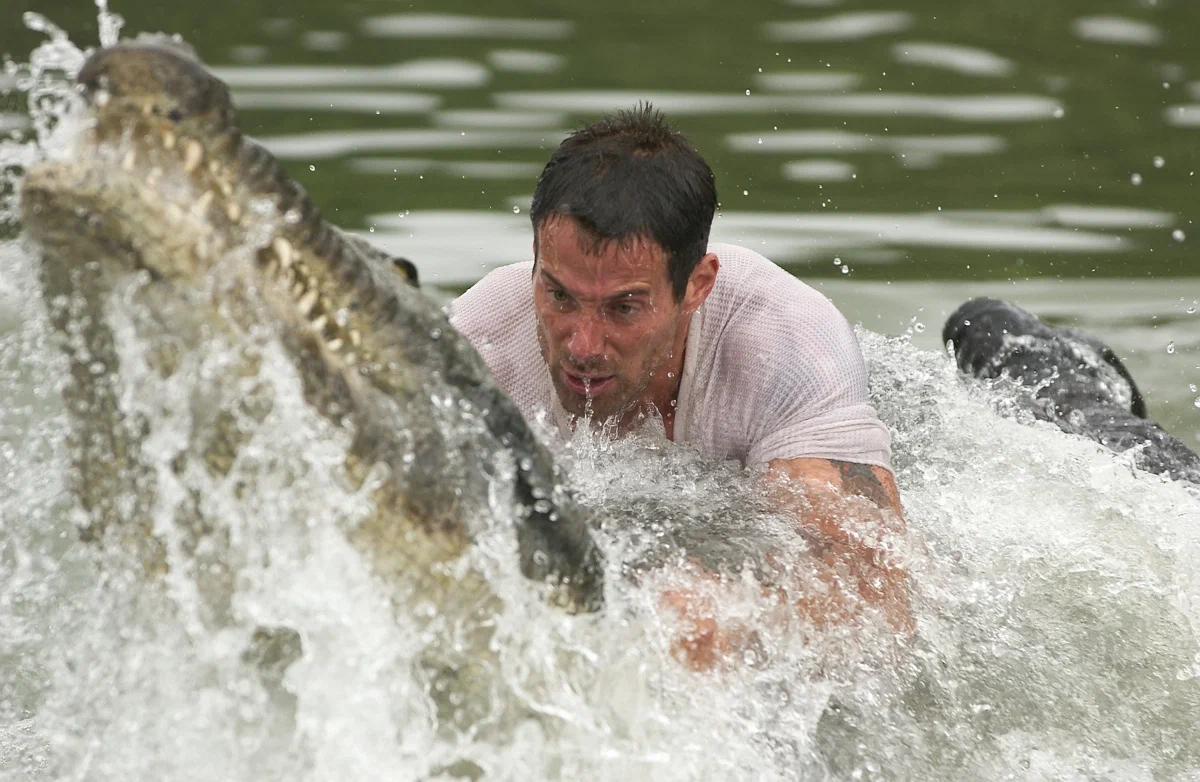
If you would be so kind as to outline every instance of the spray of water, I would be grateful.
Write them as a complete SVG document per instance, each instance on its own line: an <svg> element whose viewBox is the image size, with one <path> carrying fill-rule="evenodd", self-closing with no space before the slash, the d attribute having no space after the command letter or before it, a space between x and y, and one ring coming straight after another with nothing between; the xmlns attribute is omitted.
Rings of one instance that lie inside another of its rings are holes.
<svg viewBox="0 0 1200 782"><path fill-rule="evenodd" d="M307 406L289 355L268 334L183 349L173 375L155 372L137 278L116 289L107 307L122 365L122 410L149 423L146 444L163 502L155 512L155 532L169 542L183 538L171 491L194 490L221 527L223 545L209 552L172 548L169 578L147 582L115 551L100 552L79 540L77 511L66 493L66 418L60 395L66 372L41 300L36 251L7 241L0 252L0 477L0 780L503 779L1191 779L1200 764L1200 647L1194 626L1200 617L1200 502L1193 489L1136 471L1130 459L1025 417L1012 389L965 382L946 357L916 350L906 339L859 332L869 364L873 402L890 428L910 535L890 543L912 575L916 636L900 639L870 611L849 626L821 627L781 611L759 589L766 549L794 552L793 589L820 588L788 521L766 498L757 477L648 436L612 441L583 425L571 441L554 445L581 497L601 511L609 571L605 612L593 617L566 617L540 602L517 570L513 541L503 533L513 510L497 496L461 568L481 573L500 600L488 616L490 654L460 661L474 688L447 687L449 672L428 666L430 655L470 649L471 622L433 602L400 611L392 586L347 539L346 531L369 510L369 494L342 481L343 436ZM256 350L272 404L243 418L248 440L227 476L174 475L168 458L207 424L195 394L204 389L219 408L256 391L230 375L247 346ZM708 673L688 671L671 652L680 618L658 598L671 587L711 591L720 622L750 628L753 640ZM39 147L18 155L53 153L57 112L69 105L63 78L83 57L55 28L34 18L50 38L25 71ZM691 557L723 567L722 584L691 576ZM206 591L215 578L227 601L216 613ZM107 44L121 24L100 5Z"/></svg>

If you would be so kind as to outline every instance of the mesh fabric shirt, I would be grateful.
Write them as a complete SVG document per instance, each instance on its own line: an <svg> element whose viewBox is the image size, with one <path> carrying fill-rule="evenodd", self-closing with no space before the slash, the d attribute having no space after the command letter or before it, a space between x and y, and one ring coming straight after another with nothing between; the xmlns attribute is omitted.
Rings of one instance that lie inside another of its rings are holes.
<svg viewBox="0 0 1200 782"><path fill-rule="evenodd" d="M720 266L713 289L690 323L674 426L674 439L717 459L732 459L759 470L772 460L811 457L890 467L890 435L868 400L867 371L853 328L826 297L757 253L735 245L713 244L709 249L718 256ZM450 305L451 322L475 346L502 387L531 422L544 412L561 431L569 431L571 416L561 407L537 341L532 286L532 261L496 268Z"/></svg>

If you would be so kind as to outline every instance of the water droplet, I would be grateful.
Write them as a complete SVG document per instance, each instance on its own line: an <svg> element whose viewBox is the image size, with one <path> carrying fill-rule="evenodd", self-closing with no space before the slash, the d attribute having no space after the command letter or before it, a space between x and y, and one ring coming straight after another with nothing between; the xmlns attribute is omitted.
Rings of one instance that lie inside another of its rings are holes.
<svg viewBox="0 0 1200 782"><path fill-rule="evenodd" d="M1143 180L1142 175L1138 173L1133 173L1130 179L1131 183L1135 186L1141 185Z"/></svg>
<svg viewBox="0 0 1200 782"><path fill-rule="evenodd" d="M1161 156L1155 156L1153 159L1153 165L1157 168L1163 168L1165 164L1165 159Z"/></svg>
<svg viewBox="0 0 1200 782"><path fill-rule="evenodd" d="M922 333L925 329L925 324L918 322L913 325L914 330L918 333Z"/></svg>
<svg viewBox="0 0 1200 782"><path fill-rule="evenodd" d="M1175 344L1173 341L1168 343L1166 350L1168 354L1175 354Z"/></svg>
<svg viewBox="0 0 1200 782"><path fill-rule="evenodd" d="M309 169L310 171L314 171L315 173L316 167L314 164L310 164Z"/></svg>
<svg viewBox="0 0 1200 782"><path fill-rule="evenodd" d="M1197 385L1193 383L1189 383L1189 389L1192 393L1196 393L1198 390Z"/></svg>
<svg viewBox="0 0 1200 782"><path fill-rule="evenodd" d="M1184 241L1185 237L1185 232L1181 229L1177 229L1172 232L1172 237L1175 241L1180 242Z"/></svg>
<svg viewBox="0 0 1200 782"><path fill-rule="evenodd" d="M748 196L748 190L743 190L743 194L744 196Z"/></svg>
<svg viewBox="0 0 1200 782"><path fill-rule="evenodd" d="M759 145L761 145L763 142L762 138L758 138L757 143Z"/></svg>
<svg viewBox="0 0 1200 782"><path fill-rule="evenodd" d="M1059 119L1063 118L1065 115L1065 110L1061 107L1056 107L1053 112L1054 118Z"/></svg>
<svg viewBox="0 0 1200 782"><path fill-rule="evenodd" d="M840 266L842 262L840 258L841 257L835 257L833 260L834 265Z"/></svg>
<svg viewBox="0 0 1200 782"><path fill-rule="evenodd" d="M748 88L745 92L746 96L750 96L751 92Z"/></svg>
<svg viewBox="0 0 1200 782"><path fill-rule="evenodd" d="M1200 397L1197 397L1194 401L1194 405L1195 407L1200 408Z"/></svg>
<svg viewBox="0 0 1200 782"><path fill-rule="evenodd" d="M843 265L841 268L841 273L844 274L848 274L850 271L848 265Z"/></svg>
<svg viewBox="0 0 1200 782"><path fill-rule="evenodd" d="M513 209L514 214L519 214L521 210L519 206L514 206Z"/></svg>

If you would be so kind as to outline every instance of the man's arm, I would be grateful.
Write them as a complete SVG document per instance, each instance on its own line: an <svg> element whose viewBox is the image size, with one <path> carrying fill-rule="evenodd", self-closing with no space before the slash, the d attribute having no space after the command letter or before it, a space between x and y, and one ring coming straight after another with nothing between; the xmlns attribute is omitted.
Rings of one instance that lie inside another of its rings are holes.
<svg viewBox="0 0 1200 782"><path fill-rule="evenodd" d="M769 474L786 478L773 486L780 503L797 515L798 531L809 540L815 551L830 568L842 565L857 579L856 590L862 600L879 608L897 630L911 632L912 624L909 603L907 573L894 560L886 547L891 540L904 534L903 508L893 475L883 467L819 458L788 459L769 462ZM853 614L852 598L843 597L842 605L828 607L833 616L815 615L811 619L820 622L849 617L844 614ZM867 504L853 498L866 499Z"/></svg>
<svg viewBox="0 0 1200 782"><path fill-rule="evenodd" d="M826 567L819 575L831 586L824 596L800 597L791 605L794 612L821 627L852 622L863 602L878 607L896 630L910 635L914 629L909 606L908 575L892 558L885 547L889 539L905 532L900 497L892 473L883 467L817 458L770 461L768 475L777 503L796 516L798 533L810 543L812 551ZM680 613L686 631L673 642L673 652L688 666L699 671L714 667L720 658L729 658L754 636L749 628L717 626L711 601L690 590L673 590L662 595L663 602ZM855 583L845 584L835 574L847 571Z"/></svg>

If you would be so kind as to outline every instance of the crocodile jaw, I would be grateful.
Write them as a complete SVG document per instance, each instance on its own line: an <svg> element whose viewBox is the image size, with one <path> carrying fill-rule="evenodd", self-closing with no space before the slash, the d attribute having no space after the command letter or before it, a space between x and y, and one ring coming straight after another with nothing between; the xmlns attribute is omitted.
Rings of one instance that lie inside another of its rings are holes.
<svg viewBox="0 0 1200 782"><path fill-rule="evenodd" d="M76 144L68 159L40 161L28 169L21 188L21 219L27 233L40 243L116 262L115 271L147 270L156 277L174 281L198 282L232 246L229 234L216 228L210 213L213 201L175 167L161 159L167 150L151 149L149 155L143 146L144 164L138 166L136 145L131 143L120 146L86 141ZM178 204L192 204L188 209Z"/></svg>

